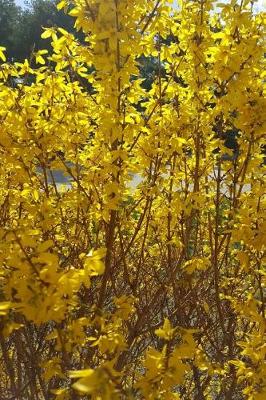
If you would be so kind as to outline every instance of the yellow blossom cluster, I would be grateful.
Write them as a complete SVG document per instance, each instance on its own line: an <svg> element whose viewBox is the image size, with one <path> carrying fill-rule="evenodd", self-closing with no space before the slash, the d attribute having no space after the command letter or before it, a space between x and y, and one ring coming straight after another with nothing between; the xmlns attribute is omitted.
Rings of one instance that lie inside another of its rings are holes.
<svg viewBox="0 0 266 400"><path fill-rule="evenodd" d="M254 11L254 0L225 1L201 0L175 2L167 0L62 0L57 5L72 17L76 30L83 33L83 42L60 27L45 28L42 37L51 42L52 51L38 50L22 63L8 63L4 47L0 48L0 399L60 400L93 399L202 400L235 399L262 400L266 399L265 246L265 127L265 13ZM154 66L151 85L147 87L140 67L150 60Z"/></svg>

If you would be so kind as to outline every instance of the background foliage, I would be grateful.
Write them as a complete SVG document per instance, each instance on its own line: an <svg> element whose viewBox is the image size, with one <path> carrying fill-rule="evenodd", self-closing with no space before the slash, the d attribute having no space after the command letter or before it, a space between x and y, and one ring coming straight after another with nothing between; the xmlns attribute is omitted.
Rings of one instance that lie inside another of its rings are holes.
<svg viewBox="0 0 266 400"><path fill-rule="evenodd" d="M14 0L0 0L0 30L1 44L7 47L7 56L10 60L12 58L17 61L22 61L26 58L29 58L33 49L41 49L45 47L45 45L41 37L43 27L54 26L62 27L66 29L70 32L74 32L72 18L56 8L56 1L52 0L33 0L29 1L27 7L22 9L22 8L16 5Z"/></svg>

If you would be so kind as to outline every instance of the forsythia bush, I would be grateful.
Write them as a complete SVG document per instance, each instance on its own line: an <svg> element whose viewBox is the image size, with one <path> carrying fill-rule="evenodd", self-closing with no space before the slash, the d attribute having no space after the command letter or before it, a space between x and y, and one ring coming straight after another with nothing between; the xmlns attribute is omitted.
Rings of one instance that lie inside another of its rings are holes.
<svg viewBox="0 0 266 400"><path fill-rule="evenodd" d="M265 14L254 11L254 1L243 0L219 3L209 0L186 0L177 5L165 0L61 0L57 6L72 15L76 29L84 32L83 43L61 28L46 28L42 36L52 42L53 54L38 50L26 62L10 64L5 59L5 48L0 48L0 245L0 400L85 399L100 399L266 400L266 387L265 256L265 147L265 56L264 52ZM151 58L156 68L151 87L146 89L140 74L140 64ZM60 170L65 176L65 183L59 183L57 177ZM228 140L233 134L234 145L227 147Z"/></svg>

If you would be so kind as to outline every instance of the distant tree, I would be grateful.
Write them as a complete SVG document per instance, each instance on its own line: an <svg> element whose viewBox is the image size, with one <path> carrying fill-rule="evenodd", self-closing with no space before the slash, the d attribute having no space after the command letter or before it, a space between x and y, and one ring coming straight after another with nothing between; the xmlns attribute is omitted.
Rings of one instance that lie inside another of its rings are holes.
<svg viewBox="0 0 266 400"><path fill-rule="evenodd" d="M21 8L16 5L14 0L0 0L0 39L1 45L8 49L7 54L9 58L14 57L16 52L15 47L16 49L15 38L15 34L19 24L22 11Z"/></svg>
<svg viewBox="0 0 266 400"><path fill-rule="evenodd" d="M9 60L21 61L30 57L33 49L38 49L47 48L47 42L40 38L40 37L44 27L57 26L62 27L68 31L74 33L73 24L73 18L61 11L57 10L56 6L57 0L31 0L26 3L27 7L22 9L16 5L14 0L0 0L0 44L7 48L7 55ZM82 39L82 35L75 31L75 35Z"/></svg>
<svg viewBox="0 0 266 400"><path fill-rule="evenodd" d="M26 4L29 6L22 12L19 24L19 29L17 29L15 38L16 48L16 58L19 60L29 57L33 49L38 49L47 48L47 42L40 38L40 37L44 27L57 26L62 27L68 31L73 33L73 19L62 11L58 11L56 7L56 0L32 0Z"/></svg>

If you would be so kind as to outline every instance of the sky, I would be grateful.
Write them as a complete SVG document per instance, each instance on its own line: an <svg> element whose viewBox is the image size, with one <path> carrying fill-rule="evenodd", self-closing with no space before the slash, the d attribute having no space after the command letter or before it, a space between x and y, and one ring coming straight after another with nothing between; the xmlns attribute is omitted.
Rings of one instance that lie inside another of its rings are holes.
<svg viewBox="0 0 266 400"><path fill-rule="evenodd" d="M255 6L257 10L264 10L265 12L266 6L266 0L259 0L256 2L256 6ZM16 4L22 6L23 6L24 2L24 0L15 0Z"/></svg>
<svg viewBox="0 0 266 400"><path fill-rule="evenodd" d="M16 4L20 6L23 6L24 4L24 0L15 0Z"/></svg>
<svg viewBox="0 0 266 400"><path fill-rule="evenodd" d="M24 0L17 0L15 1L17 5L23 6Z"/></svg>

